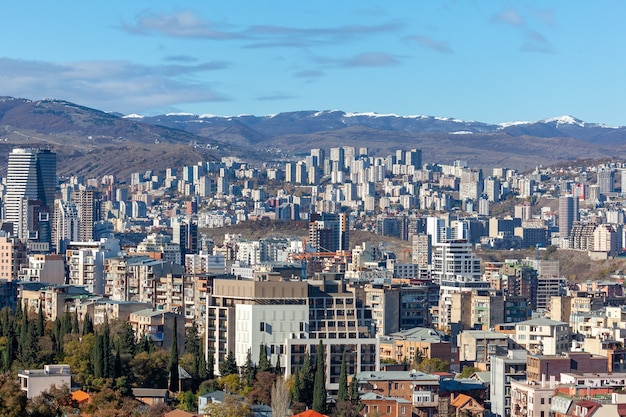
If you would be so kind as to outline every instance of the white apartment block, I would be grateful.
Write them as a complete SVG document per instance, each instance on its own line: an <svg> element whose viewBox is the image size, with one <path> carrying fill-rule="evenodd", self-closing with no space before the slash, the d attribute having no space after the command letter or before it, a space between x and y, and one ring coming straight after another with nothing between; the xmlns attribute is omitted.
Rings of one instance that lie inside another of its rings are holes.
<svg viewBox="0 0 626 417"><path fill-rule="evenodd" d="M531 354L552 355L558 355L569 351L569 340L570 330L567 323L543 318L520 322L515 324L515 334L511 335L515 342Z"/></svg>

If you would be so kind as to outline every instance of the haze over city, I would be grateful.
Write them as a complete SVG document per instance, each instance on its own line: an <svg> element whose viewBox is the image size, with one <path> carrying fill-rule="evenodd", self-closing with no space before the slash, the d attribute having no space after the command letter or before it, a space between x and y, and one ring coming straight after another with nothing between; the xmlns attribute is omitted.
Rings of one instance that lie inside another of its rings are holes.
<svg viewBox="0 0 626 417"><path fill-rule="evenodd" d="M107 111L152 115L169 112L228 115L245 114L264 115L287 111L337 109L352 112L394 113L399 115L426 114L495 123L520 120L536 120L568 114L589 122L626 125L620 102L626 88L622 74L625 57L619 53L624 30L621 20L625 5L621 2L539 2L373 2L198 2L186 1L158 3L141 0L129 2L75 3L34 1L2 4L4 19L0 34L6 40L0 60L0 83L3 95L37 100L44 97L63 99Z"/></svg>

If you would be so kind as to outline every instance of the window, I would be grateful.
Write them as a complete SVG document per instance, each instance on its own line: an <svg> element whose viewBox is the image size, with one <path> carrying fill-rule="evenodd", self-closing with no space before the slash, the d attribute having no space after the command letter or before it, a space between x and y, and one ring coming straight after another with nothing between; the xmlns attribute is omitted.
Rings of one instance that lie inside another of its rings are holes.
<svg viewBox="0 0 626 417"><path fill-rule="evenodd" d="M405 406L401 406L400 413L403 415L405 415L406 411L406 407Z"/></svg>
<svg viewBox="0 0 626 417"><path fill-rule="evenodd" d="M391 406L388 405L387 408L386 414L387 412L387 414L391 414Z"/></svg>
<svg viewBox="0 0 626 417"><path fill-rule="evenodd" d="M265 324L264 322L260 322L260 329L258 329L262 332L266 331L265 330Z"/></svg>

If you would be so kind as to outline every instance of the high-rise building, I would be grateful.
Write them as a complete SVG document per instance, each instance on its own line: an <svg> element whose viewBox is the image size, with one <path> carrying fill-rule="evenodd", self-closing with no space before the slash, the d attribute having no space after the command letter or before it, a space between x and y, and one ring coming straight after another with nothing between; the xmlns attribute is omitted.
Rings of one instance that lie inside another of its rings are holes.
<svg viewBox="0 0 626 417"><path fill-rule="evenodd" d="M172 242L180 245L181 254L189 254L198 253L198 226L197 221L192 220L172 219Z"/></svg>
<svg viewBox="0 0 626 417"><path fill-rule="evenodd" d="M599 187L599 192L604 194L614 192L615 190L615 170L608 168L601 168L597 173L597 184Z"/></svg>
<svg viewBox="0 0 626 417"><path fill-rule="evenodd" d="M66 246L72 241L80 241L80 221L76 206L70 202L62 200L56 200L55 202L53 219L52 236L52 242L51 242L57 253L65 253Z"/></svg>
<svg viewBox="0 0 626 417"><path fill-rule="evenodd" d="M98 197L96 192L92 190L76 190L71 193L71 201L76 207L79 219L80 219L79 240L83 242L92 241L93 239L93 229L94 221L99 218L98 201Z"/></svg>
<svg viewBox="0 0 626 417"><path fill-rule="evenodd" d="M573 195L563 195L559 197L559 234L561 239L567 239L569 236L574 222L578 220L578 201Z"/></svg>
<svg viewBox="0 0 626 417"><path fill-rule="evenodd" d="M347 215L343 213L339 214L333 213L312 213L310 218L309 229L309 244L315 248L320 252L332 252L349 249L349 236Z"/></svg>
<svg viewBox="0 0 626 417"><path fill-rule="evenodd" d="M50 240L49 225L49 219L53 206L57 180L56 175L56 154L49 150L39 149L16 148L9 154L6 183L6 193L4 201L4 221L13 224L13 235L25 240L35 237L35 240ZM39 228L47 226L47 236L39 236ZM31 210L28 206L40 208Z"/></svg>

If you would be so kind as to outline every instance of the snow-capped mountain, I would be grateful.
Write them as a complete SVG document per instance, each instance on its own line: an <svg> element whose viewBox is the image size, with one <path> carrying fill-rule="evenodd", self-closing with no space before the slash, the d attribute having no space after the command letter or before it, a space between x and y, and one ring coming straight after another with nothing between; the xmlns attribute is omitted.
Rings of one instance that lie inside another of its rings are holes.
<svg viewBox="0 0 626 417"><path fill-rule="evenodd" d="M163 125L196 133L200 133L205 128L221 128L234 127L252 129L261 135L273 137L282 135L311 133L337 130L355 126L388 131L416 133L435 133L460 135L502 133L513 136L562 137L574 138L594 143L612 143L626 139L626 129L621 127L612 127L596 123L588 123L569 115L534 121L489 124L476 121L465 121L453 118L422 115L401 116L392 114L362 113L351 113L337 110L325 111L301 111L262 116L243 115L237 116L226 116L179 114L172 114L141 118L141 122Z"/></svg>

